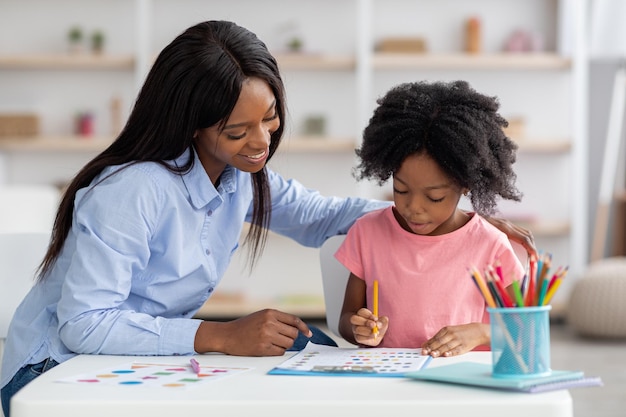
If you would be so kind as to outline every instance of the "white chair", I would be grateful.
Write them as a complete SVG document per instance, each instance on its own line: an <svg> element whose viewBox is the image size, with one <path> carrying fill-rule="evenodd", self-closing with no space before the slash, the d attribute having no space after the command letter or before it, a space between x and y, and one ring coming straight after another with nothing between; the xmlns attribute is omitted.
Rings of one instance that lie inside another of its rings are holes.
<svg viewBox="0 0 626 417"><path fill-rule="evenodd" d="M54 185L5 185L0 185L0 232L48 232L52 230L53 225L60 199L60 192Z"/></svg>
<svg viewBox="0 0 626 417"><path fill-rule="evenodd" d="M320 262L325 303L326 317L326 323L329 330L337 336L341 337L338 327L346 287L350 273L334 256L335 253L345 239L345 235L338 235L327 239L320 249Z"/></svg>
<svg viewBox="0 0 626 417"><path fill-rule="evenodd" d="M4 341L7 335L9 325L15 310L35 282L35 273L46 252L50 237L50 232L0 233L0 356L1 360L4 347Z"/></svg>
<svg viewBox="0 0 626 417"><path fill-rule="evenodd" d="M348 269L333 256L344 240L346 235L338 235L330 238L323 244L320 250L320 262L325 303L326 317L326 323L329 330L336 335L341 337L338 328L344 297L346 287L350 273ZM527 253L523 246L515 242L511 241L514 251L524 266L527 261Z"/></svg>

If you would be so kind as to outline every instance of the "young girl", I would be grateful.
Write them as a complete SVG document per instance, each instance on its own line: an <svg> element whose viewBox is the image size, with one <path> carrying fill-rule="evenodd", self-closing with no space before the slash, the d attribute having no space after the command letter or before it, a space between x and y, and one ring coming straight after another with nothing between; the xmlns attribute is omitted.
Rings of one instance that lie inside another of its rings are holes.
<svg viewBox="0 0 626 417"><path fill-rule="evenodd" d="M424 354L449 356L461 354L490 342L488 319L483 298L470 277L468 268L474 266L480 269L498 261L502 267L506 287L523 276L524 271L507 237L480 216L494 213L497 198L519 201L521 196L514 184L516 177L512 169L517 146L502 132L507 123L497 112L499 106L496 99L479 94L464 81L450 83L406 83L393 88L382 98L365 131L361 148L357 152L361 162L356 171L357 179L375 179L381 184L393 176L393 206L364 215L350 230L336 256L351 272L347 286L339 327L342 337L355 344L386 347L421 347ZM375 279L379 286L379 318L372 314L372 288ZM457 207L462 195L468 196L476 212L466 212Z"/></svg>

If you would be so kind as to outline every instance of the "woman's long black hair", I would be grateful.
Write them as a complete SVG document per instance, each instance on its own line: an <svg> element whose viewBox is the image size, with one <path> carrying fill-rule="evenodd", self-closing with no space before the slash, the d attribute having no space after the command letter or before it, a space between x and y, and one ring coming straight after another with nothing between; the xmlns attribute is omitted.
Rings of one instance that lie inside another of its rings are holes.
<svg viewBox="0 0 626 417"><path fill-rule="evenodd" d="M270 54L265 44L253 33L231 22L223 21L206 21L191 27L177 37L159 54L142 87L128 120L121 133L109 147L85 165L67 187L57 213L48 250L41 264L39 277L43 280L59 256L72 224L74 199L78 190L88 186L106 167L145 161L160 163L172 172L185 173L194 165L193 156L185 166L171 166L165 162L176 159L189 149L195 153L192 145L195 130L217 125L223 127L238 100L243 82L250 77L256 77L266 81L272 90L276 100L276 110L281 121L285 120L285 98L284 87L275 58ZM245 241L250 245L250 257L252 265L262 251L266 241L269 224L271 205L266 168L252 174L254 201L251 227ZM282 124L272 135L268 160L272 157L282 138L283 128Z"/></svg>

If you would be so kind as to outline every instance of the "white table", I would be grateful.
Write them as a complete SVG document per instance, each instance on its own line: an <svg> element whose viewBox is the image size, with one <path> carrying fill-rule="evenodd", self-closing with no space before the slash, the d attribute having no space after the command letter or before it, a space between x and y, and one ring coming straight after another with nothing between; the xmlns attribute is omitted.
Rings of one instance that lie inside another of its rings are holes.
<svg viewBox="0 0 626 417"><path fill-rule="evenodd" d="M109 368L132 362L188 363L189 357L141 357L89 355L78 356L54 368L32 382L13 397L11 417L109 417L142 416L161 417L201 415L227 416L310 417L345 415L411 416L424 415L476 417L525 417L534 416L573 417L572 398L567 390L538 394L515 393L398 378L341 377L321 376L288 376L266 375L268 371L291 355L282 357L238 357L214 354L196 356L201 365L224 367L249 367L254 369L199 386L181 390L153 387L96 386L56 382L58 379ZM491 352L474 352L453 358L441 358L431 361L429 368L460 361L472 361L490 363Z"/></svg>

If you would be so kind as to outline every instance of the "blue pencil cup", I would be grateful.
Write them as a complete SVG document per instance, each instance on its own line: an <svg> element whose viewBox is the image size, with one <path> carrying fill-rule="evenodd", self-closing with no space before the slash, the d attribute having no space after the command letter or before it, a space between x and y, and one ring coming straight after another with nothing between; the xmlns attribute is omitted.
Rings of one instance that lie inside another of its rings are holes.
<svg viewBox="0 0 626 417"><path fill-rule="evenodd" d="M543 306L539 307L507 308L487 308L490 317L491 335L491 345L493 365L493 377L504 378L515 378L547 376L551 374L550 361L550 336L549 313L551 306Z"/></svg>

